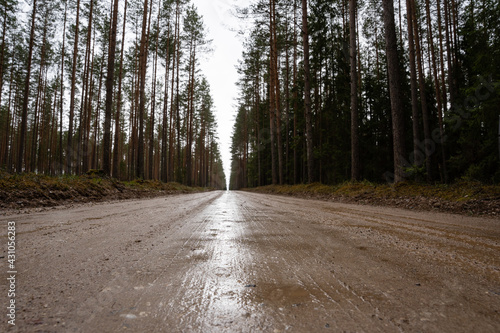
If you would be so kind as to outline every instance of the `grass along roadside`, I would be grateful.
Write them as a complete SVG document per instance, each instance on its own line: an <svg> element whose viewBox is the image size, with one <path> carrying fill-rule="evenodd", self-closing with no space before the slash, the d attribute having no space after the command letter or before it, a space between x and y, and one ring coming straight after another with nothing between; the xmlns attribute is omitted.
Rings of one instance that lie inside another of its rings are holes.
<svg viewBox="0 0 500 333"><path fill-rule="evenodd" d="M120 181L105 177L96 172L92 172L86 175L76 176L49 176L31 173L27 174L10 174L0 171L0 209L14 209L57 206L72 203L98 202L102 201L162 196L164 195L207 191L212 189L185 186L178 183L165 183L158 181L137 180L131 181Z"/></svg>
<svg viewBox="0 0 500 333"><path fill-rule="evenodd" d="M293 185L271 185L244 190L261 193L285 195L298 197L340 202L388 206L417 210L431 210L469 215L485 215L495 217L500 217L500 185L486 185L478 182L466 181L462 181L447 185L432 185L410 182L404 182L397 184L378 184L367 182L348 182L333 186L318 183Z"/></svg>

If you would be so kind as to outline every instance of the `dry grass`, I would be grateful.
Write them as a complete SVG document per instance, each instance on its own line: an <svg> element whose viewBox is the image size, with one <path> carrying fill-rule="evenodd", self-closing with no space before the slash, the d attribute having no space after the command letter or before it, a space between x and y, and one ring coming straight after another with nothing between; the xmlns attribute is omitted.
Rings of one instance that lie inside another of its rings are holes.
<svg viewBox="0 0 500 333"><path fill-rule="evenodd" d="M49 176L31 173L27 174L9 174L5 172L0 172L0 208L11 208L34 207L53 206L71 202L84 202L147 197L154 197L168 194L185 193L205 191L210 189L189 187L176 183L165 183L158 181L152 181L136 180L127 182L117 181L92 172L87 175L77 176Z"/></svg>
<svg viewBox="0 0 500 333"><path fill-rule="evenodd" d="M390 184L377 184L366 182L346 182L338 185L330 186L318 183L293 185L271 185L247 190L263 193L286 195L308 198L313 198L334 201L391 206L413 209L428 210L435 210L476 215L485 215L500 216L500 185L488 185L477 182L463 181L448 185L441 184L433 185L409 182L403 182L396 185Z"/></svg>

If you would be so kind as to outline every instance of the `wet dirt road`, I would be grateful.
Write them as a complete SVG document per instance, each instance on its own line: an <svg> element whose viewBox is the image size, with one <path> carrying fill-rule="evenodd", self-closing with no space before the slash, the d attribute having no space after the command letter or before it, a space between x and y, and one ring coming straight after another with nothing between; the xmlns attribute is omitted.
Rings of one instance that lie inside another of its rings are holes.
<svg viewBox="0 0 500 333"><path fill-rule="evenodd" d="M17 229L17 260L16 327L9 326L3 314L0 331L19 332L448 332L500 332L500 220L475 218L444 214L414 212L396 209L342 204L241 192L211 192L153 199L81 206L69 209L59 209L25 215L1 216L2 276L6 277L6 227L8 221L15 221ZM0 298L4 310L7 303L7 285L3 277Z"/></svg>

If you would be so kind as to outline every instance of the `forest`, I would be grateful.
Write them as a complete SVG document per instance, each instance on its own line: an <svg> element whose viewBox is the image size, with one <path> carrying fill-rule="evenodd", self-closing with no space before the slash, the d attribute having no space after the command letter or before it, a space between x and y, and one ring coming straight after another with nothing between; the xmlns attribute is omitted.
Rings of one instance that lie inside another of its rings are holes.
<svg viewBox="0 0 500 333"><path fill-rule="evenodd" d="M366 180L377 183L396 183L408 181L430 184L444 184L464 180L471 180L498 185L500 177L500 2L493 0L357 0L259 0L237 13L251 25L244 34L245 48L239 66L239 95L231 149L232 158L230 188L235 189L273 184L295 184L319 182L327 184Z"/></svg>
<svg viewBox="0 0 500 333"><path fill-rule="evenodd" d="M188 0L111 0L107 1L87 0L0 0L1 32L0 59L0 168L10 173L31 173L55 176L84 174L92 170L100 170L108 176L122 180L142 179L181 183L190 186L225 188L226 184L216 129L213 101L207 79L199 69L199 58L210 51L210 42L201 16Z"/></svg>

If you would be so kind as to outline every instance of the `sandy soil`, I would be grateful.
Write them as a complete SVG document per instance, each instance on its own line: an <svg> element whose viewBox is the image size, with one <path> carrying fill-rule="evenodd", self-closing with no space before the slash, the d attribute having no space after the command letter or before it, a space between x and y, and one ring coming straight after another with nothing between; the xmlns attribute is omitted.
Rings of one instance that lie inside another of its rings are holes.
<svg viewBox="0 0 500 333"><path fill-rule="evenodd" d="M242 192L209 192L152 199L99 204L0 217L2 274L0 296L1 307L6 313L7 297L6 235L8 221L16 221L17 235L16 326L9 326L3 313L0 331L15 332L347 332L500 332L500 220L447 214L415 212L399 209L335 203Z"/></svg>

